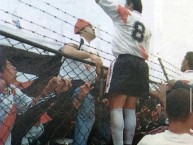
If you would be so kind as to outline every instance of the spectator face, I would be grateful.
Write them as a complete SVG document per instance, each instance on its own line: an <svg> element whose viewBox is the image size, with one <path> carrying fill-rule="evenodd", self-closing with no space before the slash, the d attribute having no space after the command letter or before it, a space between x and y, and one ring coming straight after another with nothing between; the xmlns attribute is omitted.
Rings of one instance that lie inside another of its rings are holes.
<svg viewBox="0 0 193 145"><path fill-rule="evenodd" d="M5 63L5 67L2 74L2 78L4 79L7 84L8 85L15 82L16 78L16 76L17 72L16 67L15 67L7 60Z"/></svg>
<svg viewBox="0 0 193 145"><path fill-rule="evenodd" d="M82 31L82 33L84 33L89 37L93 39L96 37L95 33L95 29L90 25L88 26L86 26Z"/></svg>

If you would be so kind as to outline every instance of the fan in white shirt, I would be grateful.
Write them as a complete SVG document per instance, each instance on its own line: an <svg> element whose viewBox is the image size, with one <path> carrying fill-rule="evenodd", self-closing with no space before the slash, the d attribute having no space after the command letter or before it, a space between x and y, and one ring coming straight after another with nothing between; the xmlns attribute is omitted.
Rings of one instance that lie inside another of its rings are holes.
<svg viewBox="0 0 193 145"><path fill-rule="evenodd" d="M174 90L167 96L166 101L166 112L168 116L169 120L169 125L168 129L164 132L152 135L147 135L137 144L140 145L192 145L193 143L193 136L189 129L193 127L193 113L189 110L192 110L189 108L193 106L191 105L190 104L190 91L185 89L180 88Z"/></svg>

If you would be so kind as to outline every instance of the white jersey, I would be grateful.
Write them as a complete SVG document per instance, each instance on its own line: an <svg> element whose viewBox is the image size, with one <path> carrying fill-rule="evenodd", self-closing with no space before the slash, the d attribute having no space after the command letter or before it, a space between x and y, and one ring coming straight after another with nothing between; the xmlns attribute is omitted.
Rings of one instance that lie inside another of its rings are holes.
<svg viewBox="0 0 193 145"><path fill-rule="evenodd" d="M147 135L143 138L142 139L138 144L139 145L193 145L193 136L187 133L181 134L176 134L171 132L167 130L165 132L159 133L152 135Z"/></svg>
<svg viewBox="0 0 193 145"><path fill-rule="evenodd" d="M96 77L96 71L95 66L89 66L81 62L71 59L66 58L63 63L60 69L60 71L59 75L62 77L69 78L73 80L83 80L85 82L91 81L94 82ZM80 50L84 51L89 52L90 48L87 46L89 45L87 41L85 40L84 39L84 43L80 48Z"/></svg>
<svg viewBox="0 0 193 145"><path fill-rule="evenodd" d="M121 54L129 54L140 57L146 59L148 58L149 41L151 36L151 34L149 30L145 25L143 20L141 14L136 11L131 11L124 7L115 3L114 1L110 0L100 0L99 4L104 11L105 11L107 15L109 15L113 22L114 23L115 33L113 37L112 44L112 51L114 56L117 56Z"/></svg>
<svg viewBox="0 0 193 145"><path fill-rule="evenodd" d="M12 89L8 88L8 92L10 93L4 94L0 93L0 134L1 132L0 139L0 144L10 145L11 143L11 131L16 119L16 114L23 113L27 110L32 102L32 98L29 97L21 92L20 89L16 88L14 85L10 85ZM14 95L12 92L11 94L13 88L15 90Z"/></svg>

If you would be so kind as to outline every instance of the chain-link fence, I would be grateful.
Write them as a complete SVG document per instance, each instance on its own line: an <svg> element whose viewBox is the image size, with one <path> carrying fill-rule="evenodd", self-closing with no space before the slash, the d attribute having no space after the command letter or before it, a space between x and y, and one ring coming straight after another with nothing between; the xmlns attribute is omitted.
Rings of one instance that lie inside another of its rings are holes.
<svg viewBox="0 0 193 145"><path fill-rule="evenodd" d="M18 70L17 79L14 83L15 87L12 86L8 91L15 96L16 100L10 96L6 97L1 93L1 109L3 113L1 115L1 124L8 133L12 132L12 144L24 144L28 143L33 144L67 144L73 140L77 144L84 144L86 141L89 144L112 144L111 139L109 117L109 107L104 103L106 98L104 96L105 78L104 74L97 78L94 64L92 62L71 57L61 52L12 34L0 31L1 35L4 36L2 40L6 41L11 45L1 45L1 49L3 49L4 55L9 62ZM138 99L137 118L138 123L136 130L136 140L148 132L165 124L165 120L161 106L159 101L151 98L147 99ZM32 102L39 97L45 87L53 77L59 77L71 79L72 87L67 91L61 94L57 94L54 90L45 96L44 96L36 103ZM73 102L80 101L78 98L81 93L81 88L89 79L94 87L78 106ZM11 110L15 102L18 106L16 107L17 115L14 125L6 122L7 116L12 116L13 112ZM156 87L157 83L153 81L150 81L150 90ZM3 145L3 139L8 137L1 136L2 137L1 141ZM108 69L104 67L103 72ZM16 48L19 44L20 48ZM32 99L28 97L29 95Z"/></svg>
<svg viewBox="0 0 193 145"><path fill-rule="evenodd" d="M0 47L7 61L4 64L4 69L13 70L16 72L7 71L10 82L1 82L1 85L8 84L0 94L0 145L10 142L14 145L41 144L43 145L48 144L52 145L57 144L72 144L80 145L84 144L95 145L108 145L112 144L111 138L109 116L109 109L107 103L108 98L104 95L107 67L103 67L101 71L101 75L97 76L95 64L89 60L82 60L77 57L73 57L58 50L67 42L57 39L58 36L79 43L79 42L65 35L59 33L43 25L34 22L8 10L0 9L0 13L4 16L11 16L15 19L13 22L0 17L0 23L5 24L0 26ZM159 127L165 126L165 117L163 114L163 109L158 100L146 96L147 99L139 99L137 109L137 123L136 132L134 140L134 145L140 140L142 136ZM150 69L150 89L154 90L161 81L172 79L179 75L180 71L171 64L156 55L150 53L150 58L147 62ZM59 21L67 25L74 26L57 15L48 12L25 1L20 1L21 4L47 15L55 21ZM94 47L88 46L90 49L98 51L100 58L109 63L115 58L109 53ZM77 18L48 3L44 2L44 4L70 17ZM15 18L31 25L32 27L26 27L20 24ZM94 88L85 87L85 82L89 81ZM57 83L62 84L64 89L58 91ZM112 43L99 36L100 40L108 44ZM109 33L99 29L102 33L111 36ZM35 31L35 27L41 28L41 31ZM51 34L47 36L44 32ZM34 39L34 35L39 38ZM90 92L85 94L85 90ZM44 91L48 88L48 92ZM22 33L24 31L29 33Z"/></svg>

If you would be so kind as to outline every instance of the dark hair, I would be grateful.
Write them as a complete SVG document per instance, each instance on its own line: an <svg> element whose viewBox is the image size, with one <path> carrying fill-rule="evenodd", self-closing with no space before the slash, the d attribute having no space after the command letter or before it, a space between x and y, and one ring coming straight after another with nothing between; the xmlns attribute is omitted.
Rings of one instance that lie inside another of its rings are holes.
<svg viewBox="0 0 193 145"><path fill-rule="evenodd" d="M139 12L142 13L142 4L141 0L126 0L126 4L129 5L131 3L133 3L133 8L134 10Z"/></svg>
<svg viewBox="0 0 193 145"><path fill-rule="evenodd" d="M190 91L182 88L177 88L179 89L176 89L172 91L167 95L166 104L166 110L168 117L170 121L186 121L188 118L190 114Z"/></svg>
<svg viewBox="0 0 193 145"><path fill-rule="evenodd" d="M185 61L186 59L188 61L188 65L190 70L193 70L193 52L187 52L185 57Z"/></svg>

